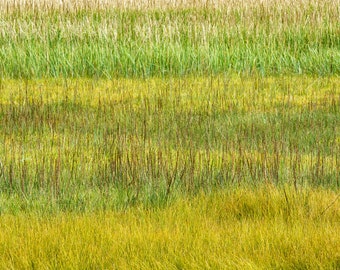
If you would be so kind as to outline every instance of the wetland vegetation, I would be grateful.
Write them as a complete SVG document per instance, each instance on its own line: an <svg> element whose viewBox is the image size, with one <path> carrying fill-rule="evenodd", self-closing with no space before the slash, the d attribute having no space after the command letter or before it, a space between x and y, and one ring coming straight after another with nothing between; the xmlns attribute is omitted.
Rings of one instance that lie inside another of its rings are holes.
<svg viewBox="0 0 340 270"><path fill-rule="evenodd" d="M0 268L9 269L233 269L340 269L340 197L340 134L340 5L339 1L300 0L296 1L189 1L93 1L36 1L0 1Z"/></svg>

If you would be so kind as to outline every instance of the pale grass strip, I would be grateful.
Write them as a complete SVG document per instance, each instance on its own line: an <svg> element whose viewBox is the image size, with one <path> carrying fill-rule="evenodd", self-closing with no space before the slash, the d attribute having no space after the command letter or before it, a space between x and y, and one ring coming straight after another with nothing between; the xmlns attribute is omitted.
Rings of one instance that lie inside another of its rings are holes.
<svg viewBox="0 0 340 270"><path fill-rule="evenodd" d="M127 0L75 0L0 0L0 12L15 10L28 10L26 9L40 10L59 9L69 11L73 11L81 9L104 9L108 8L131 9L162 9L185 8L208 8L246 9L260 6L264 8L274 7L285 8L300 9L310 5L315 6L322 6L326 5L338 8L340 4L340 0L179 0Z"/></svg>

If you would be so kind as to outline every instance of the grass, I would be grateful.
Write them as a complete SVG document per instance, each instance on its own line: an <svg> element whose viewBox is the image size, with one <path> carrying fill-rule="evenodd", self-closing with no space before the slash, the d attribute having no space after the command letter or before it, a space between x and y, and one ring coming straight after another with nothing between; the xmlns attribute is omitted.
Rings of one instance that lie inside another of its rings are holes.
<svg viewBox="0 0 340 270"><path fill-rule="evenodd" d="M111 80L67 79L24 81L2 80L0 103L0 125L2 172L0 209L4 214L30 209L41 211L83 211L109 208L122 209L129 206L142 203L152 206L162 205L173 197L240 185L253 186L269 183L279 187L286 184L292 185L297 190L306 186L320 186L339 190L339 90L340 81L337 77L327 78L293 76L289 77L241 77L233 75L226 76L161 79L115 79Z"/></svg>
<svg viewBox="0 0 340 270"><path fill-rule="evenodd" d="M261 4L256 4L250 0L225 4L218 2L215 7L187 3L163 6L156 1L143 1L141 7L132 8L133 4L129 4L126 8L119 7L119 0L103 6L80 3L73 7L67 2L60 8L55 5L49 6L39 5L44 1L38 1L36 5L20 5L2 4L0 22L0 72L4 78L95 77L99 78L172 76L218 74L226 72L247 74L258 73L264 75L301 74L334 75L340 73L340 24L338 19L340 15L340 1L297 1L293 3L281 1L265 1Z"/></svg>
<svg viewBox="0 0 340 270"><path fill-rule="evenodd" d="M340 269L340 199L339 195L340 111L340 2L315 0L213 1L194 0L172 1L145 0L139 1L74 1L68 0L0 1L0 269L318 269Z"/></svg>
<svg viewBox="0 0 340 270"><path fill-rule="evenodd" d="M37 215L2 215L0 221L0 267L6 269L98 269L129 269L133 268L144 269L338 269L340 265L340 238L338 232L340 228L340 200L336 200L337 193L329 190L314 189L298 192L288 189L286 198L283 192L269 186L257 190L239 189L223 191L208 195L200 194L190 199L182 199L168 207L156 209L134 208L124 212L109 211L79 215L67 213L45 217Z"/></svg>

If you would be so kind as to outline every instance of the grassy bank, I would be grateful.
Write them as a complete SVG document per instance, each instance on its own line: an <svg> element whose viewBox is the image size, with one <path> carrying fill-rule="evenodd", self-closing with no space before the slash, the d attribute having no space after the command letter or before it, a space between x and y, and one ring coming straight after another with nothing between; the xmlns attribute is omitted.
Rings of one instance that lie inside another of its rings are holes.
<svg viewBox="0 0 340 270"><path fill-rule="evenodd" d="M181 200L166 208L149 210L141 208L135 208L125 212L112 212L88 213L84 215L65 214L48 217L40 217L36 215L0 216L0 267L4 269L160 269L339 269L340 265L340 203L335 192L316 189L299 192L288 189L284 192L267 185L264 189L242 189L223 191L209 195L200 194L194 198Z"/></svg>
<svg viewBox="0 0 340 270"><path fill-rule="evenodd" d="M67 0L61 7L56 0L44 5L44 1L38 1L35 5L10 2L0 4L0 75L5 78L89 77L113 78L118 77L139 77L221 73L228 72L248 74L259 73L263 75L284 74L312 74L323 75L340 74L340 22L340 1L265 1L261 4L248 1L219 1L216 5L183 1L183 4L162 4L156 1L142 1L140 6L133 1L124 7L118 0L106 5L86 3L72 4Z"/></svg>
<svg viewBox="0 0 340 270"><path fill-rule="evenodd" d="M261 77L243 77L231 76L174 78L165 80L161 79L67 80L41 80L27 81L3 80L1 84L0 107L0 148L2 161L0 207L1 213L13 213L32 210L47 212L70 211L89 211L101 209L120 209L140 203L152 206L162 205L174 197L233 186L259 186L270 183L276 186L288 184L298 190L306 186L339 189L339 78L318 78L298 76L265 78Z"/></svg>

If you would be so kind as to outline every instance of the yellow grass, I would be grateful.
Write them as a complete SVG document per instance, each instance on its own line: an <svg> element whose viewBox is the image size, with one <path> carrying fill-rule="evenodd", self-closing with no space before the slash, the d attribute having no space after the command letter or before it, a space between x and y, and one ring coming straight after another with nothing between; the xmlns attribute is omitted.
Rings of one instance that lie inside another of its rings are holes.
<svg viewBox="0 0 340 270"><path fill-rule="evenodd" d="M56 79L24 81L2 79L0 86L1 140L0 149L3 172L0 178L3 189L0 198L0 269L340 269L340 203L338 177L338 163L339 136L337 122L340 82L338 77L323 78L299 76L283 77L248 77L220 75L209 77L95 80L91 79ZM169 196L164 195L168 179L176 179ZM120 124L123 132L111 135L115 126ZM119 180L123 182L122 187L113 185ZM317 136L316 146L312 135ZM207 129L199 128L203 124Z"/></svg>
<svg viewBox="0 0 340 270"><path fill-rule="evenodd" d="M52 79L18 80L4 79L0 81L0 104L19 104L26 101L40 100L45 104L51 104L64 99L69 99L95 108L109 102L120 103L132 103L135 110L145 109L145 99L152 99L163 98L168 100L163 105L169 107L176 101L176 110L184 112L206 112L227 111L234 107L243 112L276 112L278 106L284 106L295 111L305 108L310 110L323 108L339 101L340 91L340 79L336 76L325 78L321 77L301 76L256 77L256 80L252 77L232 75L203 76L187 76L183 78L170 78L165 80L160 78L138 79L126 79L122 78L109 80L105 79L94 80L90 79Z"/></svg>
<svg viewBox="0 0 340 270"><path fill-rule="evenodd" d="M166 208L149 210L141 208L133 208L125 212L106 212L88 213L83 215L65 214L48 217L22 214L18 216L5 215L0 217L0 269L7 269L225 269L340 269L340 204L339 195L332 191L316 190L306 190L297 193L292 190L275 189L268 186L254 191L244 189L225 191L209 195L200 195L194 198L180 200Z"/></svg>

